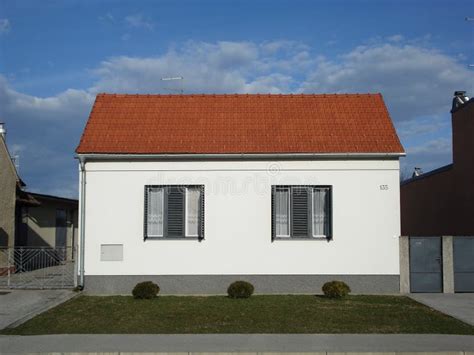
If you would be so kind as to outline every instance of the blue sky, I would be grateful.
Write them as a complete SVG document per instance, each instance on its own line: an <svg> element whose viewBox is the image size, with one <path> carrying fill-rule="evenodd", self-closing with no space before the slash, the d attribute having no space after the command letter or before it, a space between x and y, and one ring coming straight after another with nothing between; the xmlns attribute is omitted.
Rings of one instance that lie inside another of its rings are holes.
<svg viewBox="0 0 474 355"><path fill-rule="evenodd" d="M73 156L95 95L99 92L169 93L171 89L184 89L185 93L205 92L252 93L262 92L283 93L382 92L407 153L402 162L403 170L410 171L417 165L428 171L451 161L450 109L452 93L457 89L474 93L474 69L467 66L474 62L474 22L464 21L465 17L474 15L474 1L274 1L14 1L0 0L0 117L7 125L7 141L12 154L20 156L20 172L30 190L69 196L77 195L77 166ZM181 75L185 78L180 84L172 83L164 86L161 77Z"/></svg>

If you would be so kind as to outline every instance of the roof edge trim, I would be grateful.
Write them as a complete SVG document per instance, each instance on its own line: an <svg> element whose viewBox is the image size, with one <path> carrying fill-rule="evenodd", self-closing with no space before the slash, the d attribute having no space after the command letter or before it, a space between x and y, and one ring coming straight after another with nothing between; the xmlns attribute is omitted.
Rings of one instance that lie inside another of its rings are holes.
<svg viewBox="0 0 474 355"><path fill-rule="evenodd" d="M196 154L192 153L188 154L128 154L106 153L78 153L75 157L81 160L110 160L133 159L141 160L158 159L163 160L188 159L192 160L213 159L239 159L243 160L250 159L279 159L277 158L285 159L298 158L296 159L310 158L308 159L329 158L339 159L346 158L358 158L362 159L379 158L398 158L407 155L403 152L397 153L233 153L211 154Z"/></svg>

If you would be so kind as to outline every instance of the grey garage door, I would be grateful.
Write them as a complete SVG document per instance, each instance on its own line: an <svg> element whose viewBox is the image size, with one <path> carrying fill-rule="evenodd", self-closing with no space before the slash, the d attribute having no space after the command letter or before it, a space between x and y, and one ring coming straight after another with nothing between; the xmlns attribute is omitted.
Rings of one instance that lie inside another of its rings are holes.
<svg viewBox="0 0 474 355"><path fill-rule="evenodd" d="M474 292L474 237L470 236L471 237L454 237L454 247L453 251L454 265L454 284L455 292Z"/></svg>
<svg viewBox="0 0 474 355"><path fill-rule="evenodd" d="M442 256L441 237L410 237L410 284L411 292L442 292Z"/></svg>

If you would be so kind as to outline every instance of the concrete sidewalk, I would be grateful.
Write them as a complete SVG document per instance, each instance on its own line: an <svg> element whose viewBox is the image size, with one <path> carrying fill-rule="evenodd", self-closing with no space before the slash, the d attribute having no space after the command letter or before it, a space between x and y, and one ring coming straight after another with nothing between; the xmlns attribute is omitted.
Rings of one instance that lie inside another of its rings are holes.
<svg viewBox="0 0 474 355"><path fill-rule="evenodd" d="M151 352L393 352L453 352L474 351L474 336L448 335L317 335L297 334L293 335L283 334L252 334L218 335L211 334L207 335L53 335L31 336L0 336L0 353L37 352L49 353L54 352Z"/></svg>
<svg viewBox="0 0 474 355"><path fill-rule="evenodd" d="M58 305L77 295L77 294L69 290L19 290L1 289L0 302L0 329L16 326L49 309Z"/></svg>
<svg viewBox="0 0 474 355"><path fill-rule="evenodd" d="M417 301L430 307L474 326L474 293L446 294L441 293L431 294L426 294L420 293L418 294L408 294L409 297Z"/></svg>

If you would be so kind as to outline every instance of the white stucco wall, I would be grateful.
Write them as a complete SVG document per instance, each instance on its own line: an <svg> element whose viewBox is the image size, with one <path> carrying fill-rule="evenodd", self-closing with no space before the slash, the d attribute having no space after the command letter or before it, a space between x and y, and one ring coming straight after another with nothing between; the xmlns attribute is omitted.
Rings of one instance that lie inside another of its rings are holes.
<svg viewBox="0 0 474 355"><path fill-rule="evenodd" d="M86 162L85 275L153 275L300 274L393 275L399 274L398 237L400 233L399 178L399 160L323 160L319 161L247 161L139 162ZM283 240L271 241L271 186L280 184L333 185L333 241L321 240ZM205 240L143 240L144 184L205 184ZM100 261L101 244L123 244L123 262ZM387 185L389 190L381 189L381 185Z"/></svg>

